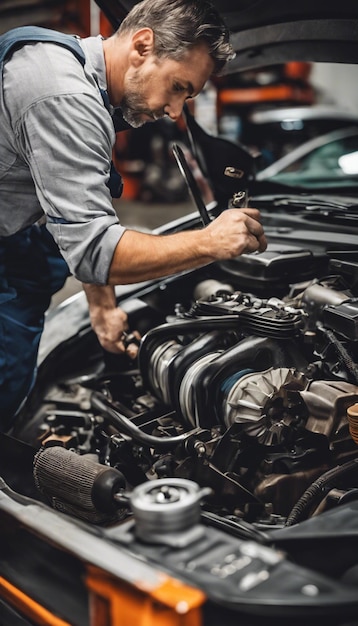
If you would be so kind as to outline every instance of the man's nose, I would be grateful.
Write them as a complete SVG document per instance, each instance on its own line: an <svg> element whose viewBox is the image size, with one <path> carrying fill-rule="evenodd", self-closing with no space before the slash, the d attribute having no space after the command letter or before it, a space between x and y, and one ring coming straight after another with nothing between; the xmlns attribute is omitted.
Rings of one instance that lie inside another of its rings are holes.
<svg viewBox="0 0 358 626"><path fill-rule="evenodd" d="M185 100L185 98L174 98L169 104L165 106L164 110L165 114L171 118L174 121L178 120L181 115L184 106Z"/></svg>

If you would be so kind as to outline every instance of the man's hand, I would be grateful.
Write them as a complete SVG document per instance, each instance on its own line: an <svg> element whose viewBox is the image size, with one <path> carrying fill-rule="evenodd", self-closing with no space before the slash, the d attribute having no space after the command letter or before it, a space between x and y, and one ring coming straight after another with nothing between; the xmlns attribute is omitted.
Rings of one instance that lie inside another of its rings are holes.
<svg viewBox="0 0 358 626"><path fill-rule="evenodd" d="M262 252L266 249L267 243L263 228L260 219L260 214L258 210L253 208L233 208L224 211L206 227L206 233L212 237L212 244L210 247L214 252L215 257L219 260L230 259L245 253Z"/></svg>
<svg viewBox="0 0 358 626"><path fill-rule="evenodd" d="M137 356L138 346L136 342L128 343L127 339L128 323L127 315L121 308L117 306L113 287L96 285L82 284L86 294L89 306L91 325L103 349L109 352L117 354L125 352L132 360ZM132 336L139 341L140 337L138 332L134 331Z"/></svg>

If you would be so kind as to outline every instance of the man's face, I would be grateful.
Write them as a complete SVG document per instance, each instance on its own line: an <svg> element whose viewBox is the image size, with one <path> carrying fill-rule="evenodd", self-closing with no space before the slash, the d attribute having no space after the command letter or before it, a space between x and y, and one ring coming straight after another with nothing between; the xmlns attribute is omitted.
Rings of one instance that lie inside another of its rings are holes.
<svg viewBox="0 0 358 626"><path fill-rule="evenodd" d="M182 111L186 99L191 98L199 93L212 73L213 69L213 62L208 53L205 45L198 45L180 61L164 58L159 59L152 54L146 58L145 62L138 67L131 67L125 78L124 89L124 94L120 104L124 119L133 127L139 127L149 121L154 121L167 115L174 121L178 119Z"/></svg>

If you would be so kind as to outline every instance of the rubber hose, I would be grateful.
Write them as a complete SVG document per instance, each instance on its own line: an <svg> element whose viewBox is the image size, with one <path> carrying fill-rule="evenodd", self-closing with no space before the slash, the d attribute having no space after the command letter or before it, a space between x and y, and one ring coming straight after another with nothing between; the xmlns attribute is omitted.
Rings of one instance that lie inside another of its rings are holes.
<svg viewBox="0 0 358 626"><path fill-rule="evenodd" d="M330 483L340 477L354 469L357 469L358 459L354 459L342 465L329 470L312 483L308 489L303 494L291 511L287 518L285 526L291 526L307 518L309 509L315 504L322 500L326 493L328 487L331 488Z"/></svg>
<svg viewBox="0 0 358 626"><path fill-rule="evenodd" d="M101 397L101 394L94 392L91 397L91 403L93 408L100 411L112 426L131 437L139 443L157 449L155 450L167 451L172 449L192 435L192 432L188 432L174 437L159 437L148 434L139 428L128 418L107 404L107 400Z"/></svg>

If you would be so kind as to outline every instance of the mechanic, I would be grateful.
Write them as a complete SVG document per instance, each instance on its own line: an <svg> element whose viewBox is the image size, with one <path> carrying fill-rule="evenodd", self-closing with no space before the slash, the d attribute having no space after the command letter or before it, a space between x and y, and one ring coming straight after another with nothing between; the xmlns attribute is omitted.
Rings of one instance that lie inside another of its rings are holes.
<svg viewBox="0 0 358 626"><path fill-rule="evenodd" d="M0 93L0 198L2 210L0 225L0 429L6 429L12 417L19 412L32 387L36 374L37 353L46 311L53 295L71 273L82 282L87 297L92 327L104 349L111 352L132 351L122 342L129 323L126 314L116 303L114 286L144 281L208 264L219 259L229 259L246 252L262 251L267 247L258 209L250 208L242 210L228 209L203 229L161 236L128 229L121 225L113 207L112 198L120 196L121 180L113 168L112 155L116 131L141 125L168 116L174 122L180 117L185 100L196 96L210 77L219 73L232 55L228 30L213 6L205 0L145 0L134 6L115 33L106 40L100 36L84 38L35 27L18 27L0 37L1 86Z"/></svg>

